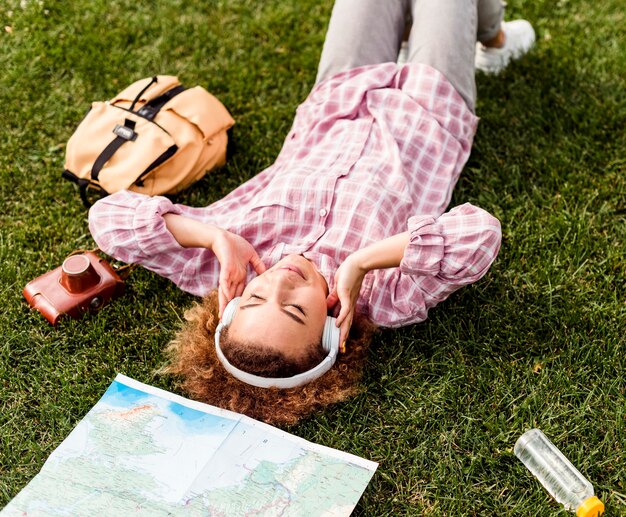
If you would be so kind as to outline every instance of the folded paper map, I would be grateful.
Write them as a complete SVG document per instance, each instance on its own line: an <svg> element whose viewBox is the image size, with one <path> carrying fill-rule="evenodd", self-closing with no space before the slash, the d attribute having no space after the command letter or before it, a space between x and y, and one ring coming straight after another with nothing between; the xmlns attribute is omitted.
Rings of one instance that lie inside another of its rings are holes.
<svg viewBox="0 0 626 517"><path fill-rule="evenodd" d="M244 416L190 400L118 375L104 395L48 459L39 473L0 513L1 517L18 516L212 516L349 516L376 470L378 464L346 453L315 444Z"/></svg>

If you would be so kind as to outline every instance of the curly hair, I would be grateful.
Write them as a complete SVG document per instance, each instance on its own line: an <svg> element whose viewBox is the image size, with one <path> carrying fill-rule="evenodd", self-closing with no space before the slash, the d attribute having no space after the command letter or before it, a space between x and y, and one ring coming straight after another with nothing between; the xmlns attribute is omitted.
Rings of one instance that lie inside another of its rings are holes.
<svg viewBox="0 0 626 517"><path fill-rule="evenodd" d="M351 331L351 336L346 345L347 352L339 355L333 368L321 377L303 386L289 389L260 388L243 383L228 374L219 361L215 352L214 335L218 322L218 302L217 291L213 290L200 304L196 304L185 313L186 322L165 350L170 362L160 372L178 376L183 390L194 399L246 415L273 425L287 425L294 424L314 411L344 400L356 394L369 344L376 327L364 317L355 318Z"/></svg>
<svg viewBox="0 0 626 517"><path fill-rule="evenodd" d="M239 369L252 374L267 378L290 377L313 368L323 360L327 354L323 350L321 342L313 342L306 346L306 354L297 360L289 360L282 351L269 350L261 345L248 340L242 341L231 339L227 327L221 330L220 347L224 355L230 363Z"/></svg>

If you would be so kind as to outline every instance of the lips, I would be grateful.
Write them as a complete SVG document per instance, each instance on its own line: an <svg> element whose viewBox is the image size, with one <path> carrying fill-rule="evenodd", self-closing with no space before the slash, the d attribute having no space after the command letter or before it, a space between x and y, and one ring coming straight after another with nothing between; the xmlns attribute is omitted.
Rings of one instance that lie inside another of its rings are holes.
<svg viewBox="0 0 626 517"><path fill-rule="evenodd" d="M306 281L306 279L302 271L294 265L289 264L287 265L281 266L280 269L288 270L297 274L302 278Z"/></svg>

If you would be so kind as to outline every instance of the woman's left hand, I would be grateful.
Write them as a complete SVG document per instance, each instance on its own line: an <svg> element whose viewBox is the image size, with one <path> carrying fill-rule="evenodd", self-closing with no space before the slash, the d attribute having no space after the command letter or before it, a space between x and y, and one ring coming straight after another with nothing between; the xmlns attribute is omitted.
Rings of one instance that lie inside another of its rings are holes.
<svg viewBox="0 0 626 517"><path fill-rule="evenodd" d="M354 254L347 257L345 261L341 264L334 276L335 284L333 291L327 296L327 307L331 310L339 301L340 309L337 319L337 326L340 327L340 347L344 348L349 331L352 324L356 307L356 303L358 299L363 279L367 271L360 264L357 257Z"/></svg>

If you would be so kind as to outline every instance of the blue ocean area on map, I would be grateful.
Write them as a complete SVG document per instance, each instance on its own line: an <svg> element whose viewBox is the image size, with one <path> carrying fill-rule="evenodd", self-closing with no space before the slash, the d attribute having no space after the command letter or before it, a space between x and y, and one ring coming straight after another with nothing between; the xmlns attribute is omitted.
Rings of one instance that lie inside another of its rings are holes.
<svg viewBox="0 0 626 517"><path fill-rule="evenodd" d="M153 404L157 401L163 404L163 409L168 410L168 414L178 416L188 431L196 431L206 433L211 427L218 426L234 426L236 421L225 417L209 414L205 411L196 410L173 401L168 401L164 399L155 399L153 395L126 385L117 381L113 381L102 397L101 401L112 406L123 408L130 408L145 403Z"/></svg>
<svg viewBox="0 0 626 517"><path fill-rule="evenodd" d="M147 393L133 388L114 380L101 398L101 400L111 405L123 407L127 407L134 404L139 403L144 399L148 399L152 397Z"/></svg>

